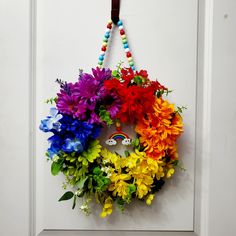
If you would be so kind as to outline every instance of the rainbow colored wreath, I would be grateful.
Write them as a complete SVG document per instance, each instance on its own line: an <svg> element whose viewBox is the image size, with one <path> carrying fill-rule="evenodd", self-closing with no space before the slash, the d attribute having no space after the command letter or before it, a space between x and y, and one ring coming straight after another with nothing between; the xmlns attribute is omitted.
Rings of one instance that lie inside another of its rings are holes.
<svg viewBox="0 0 236 236"><path fill-rule="evenodd" d="M48 140L50 144L46 155L52 161L51 168L52 175L57 175L60 171L65 175L66 181L65 188L69 186L74 191L67 191L58 201L73 199L73 210L79 197L83 197L83 203L79 208L87 214L90 213L89 203L93 197L103 206L101 217L105 217L111 214L113 210L113 203L117 203L121 210L135 198L146 201L147 206L151 204L156 192L160 190L166 179L172 176L178 163L176 140L183 131L183 125L180 113L182 108L177 108L162 97L169 91L157 81L151 81L145 69L137 72L130 68L123 68L119 65L116 70L96 68L92 70L92 74L88 74L81 71L77 82L69 83L57 80L60 85L60 91L55 99L49 99L48 102L55 103L55 107L50 108L50 115L41 121L40 129L45 132L51 132L52 136ZM133 139L123 131L121 123L134 128L135 135ZM105 141L101 141L103 129L112 130L111 127L115 128ZM114 148L118 143L126 148L123 155L118 154Z"/></svg>

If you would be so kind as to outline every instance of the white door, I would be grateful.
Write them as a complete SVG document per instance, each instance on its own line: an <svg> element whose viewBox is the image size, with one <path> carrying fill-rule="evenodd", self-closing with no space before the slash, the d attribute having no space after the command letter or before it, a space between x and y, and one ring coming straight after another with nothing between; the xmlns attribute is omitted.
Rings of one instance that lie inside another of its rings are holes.
<svg viewBox="0 0 236 236"><path fill-rule="evenodd" d="M184 115L185 125L185 133L179 142L181 158L187 170L178 174L159 195L150 211L140 205L130 209L129 213L122 215L118 213L108 220L102 220L94 215L87 217L76 211L72 211L69 204L62 204L57 202L58 197L62 194L61 177L51 177L49 171L49 165L45 160L43 154L46 147L45 136L38 132L38 125L41 118L48 112L43 102L47 98L53 96L56 90L54 83L55 78L75 79L79 68L89 71L91 67L95 66L104 28L110 13L110 0L96 1L34 0L30 1L0 0L0 68L1 84L0 88L1 110L0 139L1 143L0 186L2 190L0 200L0 236L72 235L145 235L197 235L201 236L236 235L235 216L236 205L234 200L236 196L233 145L236 141L236 127L234 120L236 114L234 89L236 89L235 75L236 35L234 28L236 21L236 5L234 1L206 0L170 0L166 1L156 0L143 1L139 0L121 1L121 17L124 21L128 37L138 69L146 68L153 79L157 78L175 91L169 98L179 104L187 105L188 109ZM116 32L112 38L111 48L106 65L112 67L125 58Z"/></svg>

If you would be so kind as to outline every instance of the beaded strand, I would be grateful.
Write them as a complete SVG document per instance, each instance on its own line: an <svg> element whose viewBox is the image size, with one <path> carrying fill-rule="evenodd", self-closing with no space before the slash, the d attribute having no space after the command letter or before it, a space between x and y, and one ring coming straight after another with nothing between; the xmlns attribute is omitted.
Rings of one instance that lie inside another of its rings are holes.
<svg viewBox="0 0 236 236"><path fill-rule="evenodd" d="M120 33L123 45L126 55L128 62L132 70L135 72L135 68L134 63L130 49L128 44L127 37L125 33L122 21L120 19L117 24L119 29L119 33ZM108 43L110 36L110 34L113 24L112 20L109 20L106 30L104 35L103 42L100 54L98 60L98 67L101 68L103 67L104 60L106 51L107 49Z"/></svg>

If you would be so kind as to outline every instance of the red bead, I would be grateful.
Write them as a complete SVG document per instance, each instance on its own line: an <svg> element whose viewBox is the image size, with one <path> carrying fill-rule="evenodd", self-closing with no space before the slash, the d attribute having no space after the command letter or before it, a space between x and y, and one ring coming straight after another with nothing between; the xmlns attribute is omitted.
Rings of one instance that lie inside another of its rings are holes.
<svg viewBox="0 0 236 236"><path fill-rule="evenodd" d="M132 56L133 55L129 52L127 52L126 55L128 58Z"/></svg>
<svg viewBox="0 0 236 236"><path fill-rule="evenodd" d="M107 28L111 29L112 28L112 24L108 24L107 27Z"/></svg>
<svg viewBox="0 0 236 236"><path fill-rule="evenodd" d="M121 35L124 35L125 33L123 29L121 29L120 32Z"/></svg>
<svg viewBox="0 0 236 236"><path fill-rule="evenodd" d="M104 46L100 49L105 52L106 50L106 46Z"/></svg>

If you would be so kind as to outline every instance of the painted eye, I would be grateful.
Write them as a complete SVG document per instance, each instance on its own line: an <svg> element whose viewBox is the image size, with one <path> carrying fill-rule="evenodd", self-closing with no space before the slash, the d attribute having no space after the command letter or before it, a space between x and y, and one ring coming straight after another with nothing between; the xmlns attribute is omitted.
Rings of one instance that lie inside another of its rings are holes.
<svg viewBox="0 0 236 236"><path fill-rule="evenodd" d="M124 138L126 139L122 140L122 144L125 145L130 145L131 143L131 139Z"/></svg>
<svg viewBox="0 0 236 236"><path fill-rule="evenodd" d="M110 146L116 145L117 143L118 142L114 139L108 139L108 141L107 139L105 143Z"/></svg>

